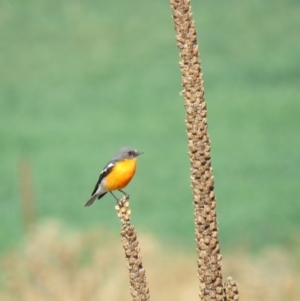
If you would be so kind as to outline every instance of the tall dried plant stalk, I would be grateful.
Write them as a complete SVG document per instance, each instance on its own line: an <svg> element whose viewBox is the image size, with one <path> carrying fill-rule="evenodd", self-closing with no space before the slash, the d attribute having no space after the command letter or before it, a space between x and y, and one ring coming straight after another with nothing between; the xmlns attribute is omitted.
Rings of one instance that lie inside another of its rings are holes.
<svg viewBox="0 0 300 301"><path fill-rule="evenodd" d="M200 282L199 296L201 300L222 300L225 298L222 280L220 246L219 247L216 213L215 209L216 205L216 200L214 192L214 179L212 173L210 150L210 142L207 130L207 114L206 103L204 99L204 90L196 34L195 24L192 18L191 8L189 0L170 0L175 28L177 33L176 37L181 59L179 63L182 74L182 82L184 89L182 93L184 95L186 114L186 127L188 138L189 153L191 166L191 178L194 201L194 217L196 240L198 255L198 275Z"/></svg>
<svg viewBox="0 0 300 301"><path fill-rule="evenodd" d="M115 207L118 213L119 218L121 223L121 232L123 247L125 252L125 256L127 261L127 266L129 271L130 287L132 297L134 301L150 301L150 293L147 284L145 271L143 267L142 260L140 253L139 243L135 229L133 225L131 225L130 220L131 211L129 208L129 204L128 197L123 196Z"/></svg>
<svg viewBox="0 0 300 301"><path fill-rule="evenodd" d="M33 180L31 166L29 161L23 158L19 161L19 174L20 192L23 220L25 228L28 234L33 227L34 227L36 220L35 202L33 184Z"/></svg>

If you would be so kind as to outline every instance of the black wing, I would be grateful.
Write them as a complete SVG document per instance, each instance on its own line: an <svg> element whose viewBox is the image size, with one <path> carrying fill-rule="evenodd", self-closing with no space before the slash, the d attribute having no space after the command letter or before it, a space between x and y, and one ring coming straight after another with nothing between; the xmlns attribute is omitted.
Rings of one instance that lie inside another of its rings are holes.
<svg viewBox="0 0 300 301"><path fill-rule="evenodd" d="M92 197L95 194L98 188L98 187L103 179L104 178L109 174L114 167L116 162L114 161L110 161L105 167L102 171L99 176L99 178L91 195Z"/></svg>

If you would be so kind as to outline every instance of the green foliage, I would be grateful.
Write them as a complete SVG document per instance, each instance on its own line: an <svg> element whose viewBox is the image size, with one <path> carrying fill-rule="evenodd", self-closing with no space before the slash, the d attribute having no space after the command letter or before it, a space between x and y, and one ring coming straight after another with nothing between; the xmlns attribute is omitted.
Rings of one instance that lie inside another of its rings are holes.
<svg viewBox="0 0 300 301"><path fill-rule="evenodd" d="M0 247L8 246L21 237L22 229L18 175L18 165L21 158L29 158L32 164L37 207L39 218L58 217L77 227L89 227L99 223L118 230L119 226L114 207L114 199L108 195L90 208L83 208L102 168L120 146L130 145L146 152L140 159L136 177L126 190L131 196L132 218L136 228L156 235L168 243L181 243L193 249L193 208L190 188L183 101L179 94L181 88L178 57L170 8L167 1L77 1L13 0L0 2L0 139L1 143L0 152L0 218L1 222ZM300 8L296 1L256 1L246 2L232 1L192 1L193 11L198 33L208 109L209 132L212 144L212 164L214 168L221 246L228 247L241 242L257 247L272 243L287 243L300 228L299 181L300 148L299 97L300 68L299 57L300 44L298 23Z"/></svg>

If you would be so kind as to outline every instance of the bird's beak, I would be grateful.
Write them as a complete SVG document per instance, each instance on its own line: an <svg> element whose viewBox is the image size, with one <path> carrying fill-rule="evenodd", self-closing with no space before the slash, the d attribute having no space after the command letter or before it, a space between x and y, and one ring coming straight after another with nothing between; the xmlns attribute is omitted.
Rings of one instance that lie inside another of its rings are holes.
<svg viewBox="0 0 300 301"><path fill-rule="evenodd" d="M137 155L138 156L144 153L145 152L139 152L138 150Z"/></svg>

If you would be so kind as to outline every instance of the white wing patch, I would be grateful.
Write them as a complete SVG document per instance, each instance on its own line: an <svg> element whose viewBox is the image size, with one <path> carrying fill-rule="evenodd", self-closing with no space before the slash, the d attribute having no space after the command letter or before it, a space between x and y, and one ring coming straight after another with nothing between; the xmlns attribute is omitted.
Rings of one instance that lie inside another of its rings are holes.
<svg viewBox="0 0 300 301"><path fill-rule="evenodd" d="M105 177L112 168L113 167L116 165L113 163L109 163L103 170L100 174L99 178L101 178L102 175L102 178Z"/></svg>
<svg viewBox="0 0 300 301"><path fill-rule="evenodd" d="M115 163L113 162L109 162L106 166L102 171L99 176L99 178L97 182L93 191L92 196L95 194L101 194L107 192L107 189L106 189L104 184L105 178L109 173L115 165Z"/></svg>

